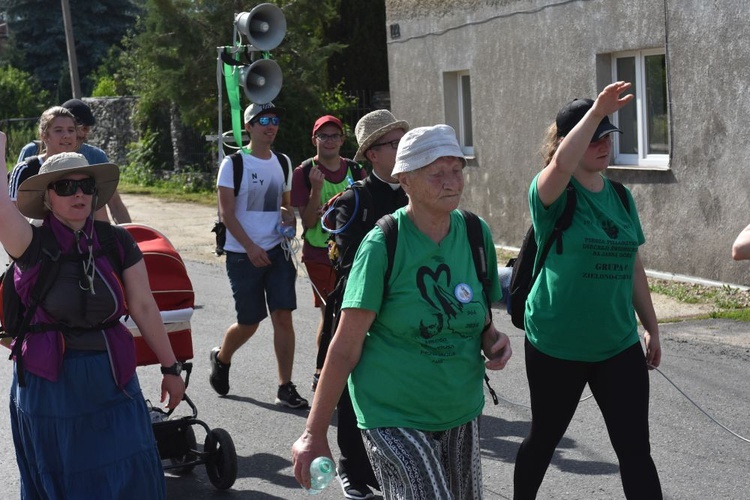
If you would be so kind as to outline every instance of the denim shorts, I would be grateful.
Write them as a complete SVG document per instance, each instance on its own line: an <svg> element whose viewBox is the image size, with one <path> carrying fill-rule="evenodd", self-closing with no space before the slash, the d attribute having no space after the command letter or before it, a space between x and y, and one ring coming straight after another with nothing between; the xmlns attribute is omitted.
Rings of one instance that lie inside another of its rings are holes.
<svg viewBox="0 0 750 500"><path fill-rule="evenodd" d="M257 267L252 264L246 253L226 251L226 268L235 303L235 308L237 315L237 323L244 325L253 325L258 323L268 316L268 311L273 312L280 309L296 310L296 292L295 288L296 274L296 269L292 261L286 259L283 250L279 245L267 251L271 266Z"/></svg>

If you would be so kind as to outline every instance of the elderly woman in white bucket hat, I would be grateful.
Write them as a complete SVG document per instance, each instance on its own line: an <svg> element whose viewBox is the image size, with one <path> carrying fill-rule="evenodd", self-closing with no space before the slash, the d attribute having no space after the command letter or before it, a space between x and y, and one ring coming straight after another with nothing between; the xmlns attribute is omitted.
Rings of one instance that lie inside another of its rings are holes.
<svg viewBox="0 0 750 500"><path fill-rule="evenodd" d="M166 370L162 383L162 402L169 394L168 408L177 407L184 393L184 383L151 292L141 252L126 230L93 220L95 210L105 205L119 181L119 168L112 164L89 165L82 154L63 153L47 158L38 173L20 184L16 207L9 198L6 177L0 175L0 242L15 261L14 284L22 304L28 306L39 275L57 274L34 309L29 329L22 329L11 343L14 373L10 396L11 426L21 481L22 498L165 498L165 482L147 407L135 373L136 361L132 335L119 320L126 308ZM6 136L0 131L0 161L4 167ZM41 227L32 226L23 216L44 220ZM55 255L57 264L47 268L52 259L44 255Z"/></svg>
<svg viewBox="0 0 750 500"><path fill-rule="evenodd" d="M482 482L478 422L484 404L483 381L485 369L503 369L512 354L508 337L494 329L472 258L463 217L457 209L463 188L463 170L465 162L453 129L446 125L414 128L404 135L398 146L393 173L409 196L409 204L393 214L399 232L391 273L386 284L383 278L388 264L384 234L377 226L363 240L354 262L344 296L341 320L328 352L305 431L293 446L296 479L305 487L310 487L310 463L316 456L331 456L326 433L337 399L347 383L372 466L385 499L465 499L482 497ZM482 222L487 269L496 269L494 245L486 224ZM496 276L490 276L489 297L494 302L502 295ZM490 359L483 363L481 353Z"/></svg>

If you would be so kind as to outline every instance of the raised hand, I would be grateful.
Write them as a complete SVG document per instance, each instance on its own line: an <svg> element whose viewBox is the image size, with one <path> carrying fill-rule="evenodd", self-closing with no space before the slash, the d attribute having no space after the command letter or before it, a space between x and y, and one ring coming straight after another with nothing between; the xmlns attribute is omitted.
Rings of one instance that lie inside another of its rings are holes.
<svg viewBox="0 0 750 500"><path fill-rule="evenodd" d="M609 115L617 111L631 101L635 96L632 94L628 94L621 97L622 93L627 91L633 85L629 82L617 81L605 87L598 96L593 105L594 110L600 115Z"/></svg>

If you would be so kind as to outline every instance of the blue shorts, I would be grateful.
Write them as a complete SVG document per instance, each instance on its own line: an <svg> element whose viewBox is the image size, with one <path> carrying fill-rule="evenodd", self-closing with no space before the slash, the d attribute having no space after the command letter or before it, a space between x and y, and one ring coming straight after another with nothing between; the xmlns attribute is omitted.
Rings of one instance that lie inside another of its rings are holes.
<svg viewBox="0 0 750 500"><path fill-rule="evenodd" d="M268 311L273 312L280 309L296 310L296 292L295 287L296 275L296 269L293 263L285 258L284 252L280 245L266 251L272 265L263 267L257 267L252 264L246 253L226 252L226 268L235 303L235 308L237 315L237 323L244 325L255 325L268 316Z"/></svg>

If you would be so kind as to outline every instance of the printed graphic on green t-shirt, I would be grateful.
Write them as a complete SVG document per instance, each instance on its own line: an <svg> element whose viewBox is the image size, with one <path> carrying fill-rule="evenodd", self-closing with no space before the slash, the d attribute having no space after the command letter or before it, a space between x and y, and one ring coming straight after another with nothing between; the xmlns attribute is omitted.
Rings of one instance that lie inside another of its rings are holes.
<svg viewBox="0 0 750 500"><path fill-rule="evenodd" d="M438 245L416 228L401 208L394 215L398 228L398 242L387 292L383 298L383 278L387 259L383 234L377 227L366 236L357 253L345 292L342 308L361 308L378 313L367 335L360 360L350 377L350 389L360 428L405 427L427 430L444 430L469 421L480 413L484 403L482 383L484 368L481 352L481 331L488 313L466 236L465 222L458 211L451 213L451 231ZM489 270L497 267L494 246L485 224L485 247ZM491 301L499 300L501 294L496 274L493 274L490 292Z"/></svg>
<svg viewBox="0 0 750 500"><path fill-rule="evenodd" d="M526 307L526 330L529 341L543 353L563 359L586 361L600 361L615 355L638 341L636 320L632 303L633 270L637 248L645 241L632 195L628 192L630 212L626 210L614 189L606 179L604 189L596 193L589 191L572 178L577 194L576 209L571 226L563 234L563 252L558 254L554 245L529 295ZM555 223L565 207L566 192L548 208L543 207L539 200L536 188L537 176L532 183L529 194L531 212L538 245L542 246L552 232Z"/></svg>

